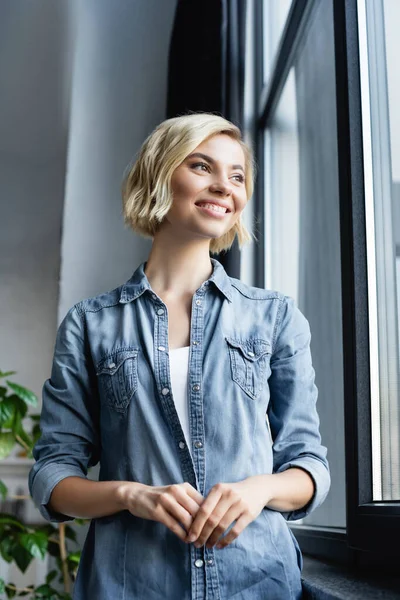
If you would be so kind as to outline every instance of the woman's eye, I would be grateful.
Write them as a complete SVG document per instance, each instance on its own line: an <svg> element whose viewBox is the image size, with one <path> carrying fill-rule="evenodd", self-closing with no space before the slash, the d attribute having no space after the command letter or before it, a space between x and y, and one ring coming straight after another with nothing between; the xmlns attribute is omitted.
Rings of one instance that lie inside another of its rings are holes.
<svg viewBox="0 0 400 600"><path fill-rule="evenodd" d="M200 167L202 171L203 170L207 171L209 170L209 166L205 163L202 162L198 163L193 163L191 166L191 168L196 168Z"/></svg>
<svg viewBox="0 0 400 600"><path fill-rule="evenodd" d="M245 180L244 176L240 174L237 174L233 176L236 180L237 181L241 183L243 183Z"/></svg>

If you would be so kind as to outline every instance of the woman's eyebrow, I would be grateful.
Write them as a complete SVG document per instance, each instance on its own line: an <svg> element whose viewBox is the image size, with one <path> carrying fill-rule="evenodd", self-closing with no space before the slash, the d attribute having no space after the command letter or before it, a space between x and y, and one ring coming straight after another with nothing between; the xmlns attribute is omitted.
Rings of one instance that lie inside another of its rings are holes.
<svg viewBox="0 0 400 600"><path fill-rule="evenodd" d="M201 158L208 161L211 164L215 164L216 161L211 157L207 155L202 153L197 152L190 154L187 158L187 159L192 158ZM232 170L233 169L239 169L243 171L244 173L244 169L242 165L238 164L235 164L231 165Z"/></svg>

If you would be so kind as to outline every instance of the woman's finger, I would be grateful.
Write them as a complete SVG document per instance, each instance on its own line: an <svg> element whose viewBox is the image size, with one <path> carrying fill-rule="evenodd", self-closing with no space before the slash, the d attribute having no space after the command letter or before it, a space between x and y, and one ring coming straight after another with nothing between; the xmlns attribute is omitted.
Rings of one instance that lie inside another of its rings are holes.
<svg viewBox="0 0 400 600"><path fill-rule="evenodd" d="M183 541L187 540L186 539L186 533L180 524L162 505L157 508L157 520L163 524Z"/></svg>
<svg viewBox="0 0 400 600"><path fill-rule="evenodd" d="M182 486L190 497L200 506L204 501L204 498L200 492L193 487L190 483L186 482L182 485Z"/></svg>
<svg viewBox="0 0 400 600"><path fill-rule="evenodd" d="M253 520L251 516L247 513L243 513L229 532L218 542L216 548L221 549L227 546L237 538L240 534L249 524Z"/></svg>
<svg viewBox="0 0 400 600"><path fill-rule="evenodd" d="M219 486L215 486L210 492L207 497L204 501L199 508L192 524L188 533L187 542L193 542L198 539L199 536L203 530L205 524L214 510L221 498L222 492Z"/></svg>
<svg viewBox="0 0 400 600"><path fill-rule="evenodd" d="M212 513L209 517L200 533L195 545L202 546L210 541L212 537L216 542L226 531L232 523L232 522L240 517L243 512L236 501L232 506L232 500L229 498L222 497Z"/></svg>

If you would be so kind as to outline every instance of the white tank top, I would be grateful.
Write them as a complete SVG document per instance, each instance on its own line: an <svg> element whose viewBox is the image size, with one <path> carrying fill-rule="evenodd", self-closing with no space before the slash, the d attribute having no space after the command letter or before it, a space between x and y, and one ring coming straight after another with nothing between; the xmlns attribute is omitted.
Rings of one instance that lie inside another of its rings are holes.
<svg viewBox="0 0 400 600"><path fill-rule="evenodd" d="M170 369L172 392L175 406L184 434L188 449L191 451L191 444L189 426L189 417L187 395L188 376L189 354L190 346L169 350Z"/></svg>

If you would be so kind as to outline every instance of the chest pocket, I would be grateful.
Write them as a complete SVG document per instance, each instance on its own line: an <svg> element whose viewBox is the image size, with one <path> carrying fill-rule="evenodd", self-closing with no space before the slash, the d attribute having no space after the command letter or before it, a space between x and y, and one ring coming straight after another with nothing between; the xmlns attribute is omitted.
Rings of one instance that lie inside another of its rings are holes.
<svg viewBox="0 0 400 600"><path fill-rule="evenodd" d="M268 341L258 339L238 340L228 337L226 337L230 358L232 378L253 400L258 398L265 383L265 379L267 367L271 354L271 347Z"/></svg>
<svg viewBox="0 0 400 600"><path fill-rule="evenodd" d="M135 348L122 349L106 356L99 362L96 369L101 393L110 407L120 412L125 412L133 395L136 391L138 386L138 354L139 350Z"/></svg>

